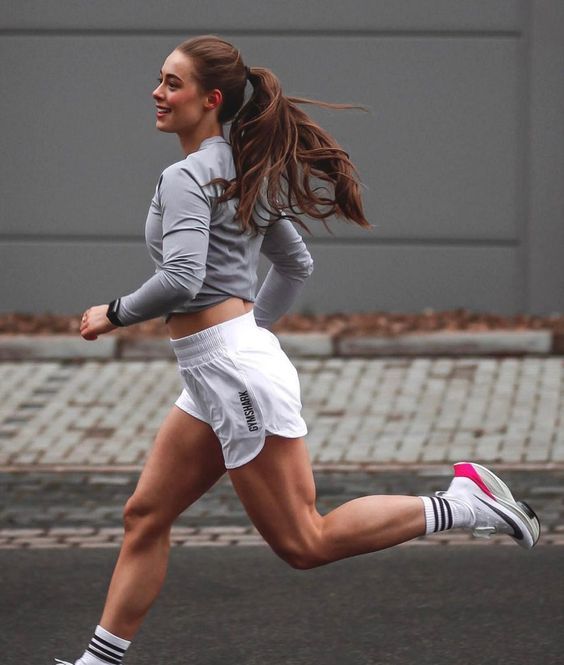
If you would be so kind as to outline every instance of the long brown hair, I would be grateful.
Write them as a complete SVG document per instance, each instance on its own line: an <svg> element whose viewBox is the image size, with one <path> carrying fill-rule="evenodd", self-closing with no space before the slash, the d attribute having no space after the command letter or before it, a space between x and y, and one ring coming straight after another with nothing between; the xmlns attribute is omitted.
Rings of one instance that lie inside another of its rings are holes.
<svg viewBox="0 0 564 665"><path fill-rule="evenodd" d="M232 181L217 177L208 184L219 184L225 187L218 201L226 201L234 197L239 199L237 215L242 231L259 232L260 227L253 218L257 199L273 221L285 215L310 232L298 215L303 214L321 220L328 231L325 219L333 215L363 227L371 227L364 215L359 185L355 177L357 171L346 152L333 138L295 104L313 104L332 109L367 109L362 106L339 104L283 95L279 79L270 69L262 67L246 68L239 51L230 43L215 35L202 35L183 42L175 49L193 59L194 77L202 90L220 89L224 97L217 120L222 124L231 121L229 137L237 177ZM311 187L312 176L332 185L333 196L318 195ZM248 101L243 105L247 74L254 91Z"/></svg>

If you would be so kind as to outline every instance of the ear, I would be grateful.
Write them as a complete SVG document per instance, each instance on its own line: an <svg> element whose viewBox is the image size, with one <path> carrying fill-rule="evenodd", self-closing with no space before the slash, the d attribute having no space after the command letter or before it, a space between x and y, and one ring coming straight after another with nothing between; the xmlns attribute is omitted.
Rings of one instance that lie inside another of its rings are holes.
<svg viewBox="0 0 564 665"><path fill-rule="evenodd" d="M209 93L208 93L206 101L206 105L210 110L218 107L222 103L223 99L222 93L219 89L215 89Z"/></svg>

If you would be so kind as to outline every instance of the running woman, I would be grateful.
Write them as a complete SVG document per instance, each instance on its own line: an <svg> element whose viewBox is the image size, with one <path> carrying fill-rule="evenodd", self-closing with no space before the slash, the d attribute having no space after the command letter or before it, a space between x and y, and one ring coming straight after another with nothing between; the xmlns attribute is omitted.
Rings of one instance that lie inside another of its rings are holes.
<svg viewBox="0 0 564 665"><path fill-rule="evenodd" d="M371 227L364 216L355 170L343 148L295 104L312 103L331 108L356 108L283 95L278 78L266 67L246 67L237 48L213 34L184 41L165 59L154 94L157 130L178 135L184 158L165 169L158 180L146 221L146 242L157 272L134 292L103 305L90 307L82 317L80 333L88 341L121 327L164 315L184 388L162 424L136 489L124 508L124 540L110 584L103 613L88 646L75 665L119 665L143 619L162 587L169 557L171 526L177 517L227 473L253 524L278 556L296 569L309 569L352 556L377 551L423 535L456 528L469 529L477 535L506 534L527 550L539 539L539 521L527 504L515 500L507 486L488 469L469 462L456 463L449 488L432 496L365 496L348 502L323 516L317 511L315 484L304 437L308 431L302 417L298 374L269 328L294 303L313 267L312 259L293 223L301 224L296 211L323 221L332 214L363 227ZM260 251L273 263L255 298L256 270ZM330 185L329 194L319 195L309 187L312 176ZM254 90L245 104L244 96L247 80ZM229 140L224 137L223 126L230 121Z"/></svg>

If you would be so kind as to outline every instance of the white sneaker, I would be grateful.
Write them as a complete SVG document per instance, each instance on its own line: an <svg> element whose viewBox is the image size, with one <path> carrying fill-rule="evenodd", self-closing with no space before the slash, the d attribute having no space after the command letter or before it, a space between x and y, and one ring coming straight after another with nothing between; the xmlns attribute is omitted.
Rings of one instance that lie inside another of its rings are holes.
<svg viewBox="0 0 564 665"><path fill-rule="evenodd" d="M537 543L540 535L540 524L537 516L527 503L515 500L506 484L487 468L471 462L454 463L454 477L447 491L434 492L438 496L450 497L464 502L471 510L474 516L474 522L470 527L474 536L488 538L494 533L504 533L510 535L522 548L531 549Z"/></svg>
<svg viewBox="0 0 564 665"><path fill-rule="evenodd" d="M59 659L55 658L55 662L60 665L75 665L72 663L70 663L66 661L63 661Z"/></svg>

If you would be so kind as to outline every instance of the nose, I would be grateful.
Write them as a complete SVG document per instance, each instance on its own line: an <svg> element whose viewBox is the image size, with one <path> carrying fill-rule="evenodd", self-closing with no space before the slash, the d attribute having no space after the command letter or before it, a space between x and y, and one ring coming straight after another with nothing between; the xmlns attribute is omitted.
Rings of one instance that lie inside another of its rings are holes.
<svg viewBox="0 0 564 665"><path fill-rule="evenodd" d="M156 87L152 93L152 97L156 100L161 100L165 97L164 96L161 90L162 84L162 83Z"/></svg>

